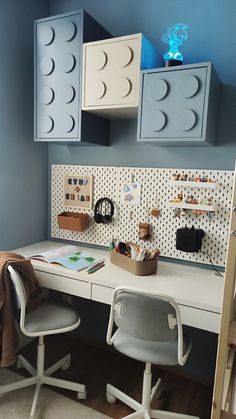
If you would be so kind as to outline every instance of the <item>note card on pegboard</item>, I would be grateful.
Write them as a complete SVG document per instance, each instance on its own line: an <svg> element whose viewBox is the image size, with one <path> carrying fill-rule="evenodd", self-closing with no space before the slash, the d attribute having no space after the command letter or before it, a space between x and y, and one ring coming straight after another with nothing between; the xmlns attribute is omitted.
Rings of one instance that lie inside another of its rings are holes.
<svg viewBox="0 0 236 419"><path fill-rule="evenodd" d="M82 209L91 209L92 207L93 178L92 175L73 175L66 174L68 175L64 175L64 203L65 207L76 207Z"/></svg>

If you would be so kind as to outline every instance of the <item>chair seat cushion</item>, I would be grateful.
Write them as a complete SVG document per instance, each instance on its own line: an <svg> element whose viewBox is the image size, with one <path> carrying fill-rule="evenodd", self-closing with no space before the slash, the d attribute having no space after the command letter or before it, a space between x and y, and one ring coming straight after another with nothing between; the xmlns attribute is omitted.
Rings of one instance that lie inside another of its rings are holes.
<svg viewBox="0 0 236 419"><path fill-rule="evenodd" d="M114 345L115 349L124 354L130 357L139 361L145 362L149 362L153 364L164 365L178 365L178 340L176 339L172 341L162 342L156 342L144 340L130 336L122 331L118 330L115 336L114 341ZM191 344L189 338L184 337L184 353L186 352Z"/></svg>
<svg viewBox="0 0 236 419"><path fill-rule="evenodd" d="M25 328L28 333L43 335L51 334L58 330L58 334L62 332L64 328L69 328L73 329L80 319L78 313L69 305L65 303L50 301L52 300L43 300L43 302L32 312L27 315L25 321Z"/></svg>

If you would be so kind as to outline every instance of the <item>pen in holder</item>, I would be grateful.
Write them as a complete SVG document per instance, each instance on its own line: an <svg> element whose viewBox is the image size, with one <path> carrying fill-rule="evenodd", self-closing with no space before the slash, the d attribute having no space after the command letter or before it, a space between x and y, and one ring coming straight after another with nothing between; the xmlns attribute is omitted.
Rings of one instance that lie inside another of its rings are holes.
<svg viewBox="0 0 236 419"><path fill-rule="evenodd" d="M134 274L139 275L148 275L156 272L157 268L157 263L158 257L160 253L159 250L153 251L148 251L133 243L129 243L119 242L110 252L110 262Z"/></svg>

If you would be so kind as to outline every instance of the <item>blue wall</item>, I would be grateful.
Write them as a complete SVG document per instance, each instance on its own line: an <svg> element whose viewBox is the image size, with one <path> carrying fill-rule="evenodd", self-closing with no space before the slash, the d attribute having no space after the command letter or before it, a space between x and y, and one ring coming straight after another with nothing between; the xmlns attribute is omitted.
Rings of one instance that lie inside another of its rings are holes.
<svg viewBox="0 0 236 419"><path fill-rule="evenodd" d="M7 250L45 239L47 224L47 145L34 145L33 140L33 20L48 14L48 7L45 1L32 2L32 0L9 0L0 2L0 26L1 30L0 45L1 58L0 73L1 86L0 91L0 250Z"/></svg>
<svg viewBox="0 0 236 419"><path fill-rule="evenodd" d="M206 168L217 169L234 169L236 154L236 48L235 25L236 4L235 0L125 0L98 0L50 0L50 15L83 8L86 10L110 32L115 36L120 36L138 32L143 32L155 45L162 55L166 51L166 47L161 41L161 36L170 25L179 22L188 23L188 40L182 46L181 50L184 55L186 64L211 61L214 65L223 84L221 109L218 134L218 147L180 148L176 147L168 148L163 148L151 145L136 144L136 121L113 121L111 129L111 147L106 148L79 146L70 147L53 145L49 145L49 166L54 163L77 164L112 165L160 167Z"/></svg>

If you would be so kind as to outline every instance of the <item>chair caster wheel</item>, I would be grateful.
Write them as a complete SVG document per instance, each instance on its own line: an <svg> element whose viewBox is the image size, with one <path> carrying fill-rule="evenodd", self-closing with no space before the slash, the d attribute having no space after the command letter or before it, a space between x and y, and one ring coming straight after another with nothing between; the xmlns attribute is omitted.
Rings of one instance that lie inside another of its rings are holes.
<svg viewBox="0 0 236 419"><path fill-rule="evenodd" d="M18 357L16 365L17 369L19 369L23 368L23 365L20 359Z"/></svg>
<svg viewBox="0 0 236 419"><path fill-rule="evenodd" d="M158 400L159 399L161 398L163 392L162 389L161 389L157 390L157 392L155 394L154 398Z"/></svg>
<svg viewBox="0 0 236 419"><path fill-rule="evenodd" d="M77 394L77 398L80 400L86 400L87 396L87 390L82 391L84 392L78 392Z"/></svg>
<svg viewBox="0 0 236 419"><path fill-rule="evenodd" d="M70 366L70 361L68 362L63 365L62 365L61 369L64 371L68 370Z"/></svg>
<svg viewBox="0 0 236 419"><path fill-rule="evenodd" d="M63 365L61 367L62 370L65 371L69 369L71 362L71 354L67 354L67 355L64 359L65 361Z"/></svg>
<svg viewBox="0 0 236 419"><path fill-rule="evenodd" d="M116 401L117 400L116 397L109 393L106 394L106 399L109 404L114 404Z"/></svg>

